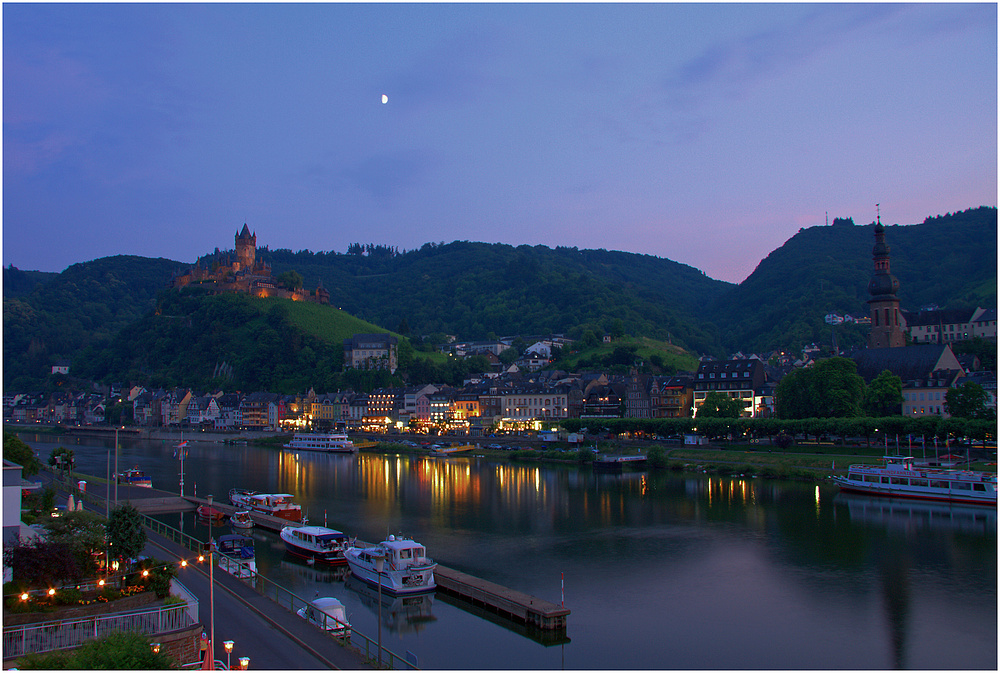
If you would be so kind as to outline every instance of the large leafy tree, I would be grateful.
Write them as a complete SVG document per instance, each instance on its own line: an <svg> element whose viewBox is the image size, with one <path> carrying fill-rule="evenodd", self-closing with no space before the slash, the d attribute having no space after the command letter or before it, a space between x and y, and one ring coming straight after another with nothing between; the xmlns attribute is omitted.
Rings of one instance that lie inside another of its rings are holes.
<svg viewBox="0 0 1000 673"><path fill-rule="evenodd" d="M107 533L112 557L120 559L137 557L147 543L147 537L140 514L136 508L129 503L118 507L111 511L107 525Z"/></svg>
<svg viewBox="0 0 1000 673"><path fill-rule="evenodd" d="M3 456L8 460L22 466L22 475L26 477L31 476L38 473L41 468L41 463L30 446L23 442L16 434L5 431L3 435Z"/></svg>
<svg viewBox="0 0 1000 673"><path fill-rule="evenodd" d="M85 575L91 575L96 571L95 554L104 552L106 541L106 525L103 517L93 513L84 511L68 512L62 516L48 519L45 523L49 541L65 544L72 552L77 564Z"/></svg>
<svg viewBox="0 0 1000 673"><path fill-rule="evenodd" d="M955 388L950 388L946 393L946 410L953 417L970 419L987 418L987 398L985 390L979 384L969 381Z"/></svg>
<svg viewBox="0 0 1000 673"><path fill-rule="evenodd" d="M4 548L4 564L11 568L13 580L22 586L30 588L40 588L56 586L75 581L84 577L84 573L77 562L71 546L65 543L39 539L28 542L17 541L13 544Z"/></svg>
<svg viewBox="0 0 1000 673"><path fill-rule="evenodd" d="M697 418L701 419L706 418L739 418L745 409L742 402L733 398L726 394L718 391L707 392L704 402L698 407Z"/></svg>
<svg viewBox="0 0 1000 673"><path fill-rule="evenodd" d="M819 361L812 367L800 369L785 376L779 384L775 392L778 415L782 418L815 418L852 417L861 415L861 403L865 389L864 380L856 373L856 364L848 358L834 357Z"/></svg>
<svg viewBox="0 0 1000 673"><path fill-rule="evenodd" d="M900 414L900 406L903 400L902 391L902 381L900 377L885 369L866 387L863 403L863 408L866 415L870 417L882 417Z"/></svg>

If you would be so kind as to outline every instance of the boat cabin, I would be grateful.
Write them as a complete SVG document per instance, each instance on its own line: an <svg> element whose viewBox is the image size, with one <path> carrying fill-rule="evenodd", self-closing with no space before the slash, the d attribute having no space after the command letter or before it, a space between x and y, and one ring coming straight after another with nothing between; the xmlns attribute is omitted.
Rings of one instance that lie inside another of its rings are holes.
<svg viewBox="0 0 1000 673"><path fill-rule="evenodd" d="M292 499L294 496L290 494L257 494L250 497L250 501L255 505L263 507L276 507L293 504Z"/></svg>
<svg viewBox="0 0 1000 673"><path fill-rule="evenodd" d="M344 546L348 536L341 532L323 529L326 532L318 533L317 529L309 527L299 527L291 530L290 535L297 540L309 545L314 545L322 550L327 548L334 549Z"/></svg>

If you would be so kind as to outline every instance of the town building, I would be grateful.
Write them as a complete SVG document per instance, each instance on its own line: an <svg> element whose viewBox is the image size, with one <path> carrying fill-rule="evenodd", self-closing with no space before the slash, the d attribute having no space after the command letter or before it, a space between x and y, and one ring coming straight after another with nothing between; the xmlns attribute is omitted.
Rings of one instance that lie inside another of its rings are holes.
<svg viewBox="0 0 1000 673"><path fill-rule="evenodd" d="M386 333L384 334L356 334L349 338L344 340L344 357L345 367L357 369L387 369L390 373L394 373L398 365L398 338Z"/></svg>
<svg viewBox="0 0 1000 673"><path fill-rule="evenodd" d="M760 417L767 407L761 402L767 391L765 370L762 362L755 358L722 361L702 360L695 375L693 398L694 414L696 418L698 408L703 404L709 392L720 392L740 401L744 407L741 417Z"/></svg>

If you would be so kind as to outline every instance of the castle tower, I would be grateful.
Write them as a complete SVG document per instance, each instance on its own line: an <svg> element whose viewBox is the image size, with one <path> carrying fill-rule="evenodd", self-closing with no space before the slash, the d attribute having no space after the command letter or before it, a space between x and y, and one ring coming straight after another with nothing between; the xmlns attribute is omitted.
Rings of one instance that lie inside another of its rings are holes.
<svg viewBox="0 0 1000 673"><path fill-rule="evenodd" d="M905 322L899 312L899 301L896 295L899 289L899 282L890 272L890 263L889 248L885 242L885 230L878 215L874 230L875 242L873 249L874 272L868 285L868 290L871 296L869 301L871 320L871 328L868 344L869 348L903 347L906 341L904 333Z"/></svg>
<svg viewBox="0 0 1000 673"><path fill-rule="evenodd" d="M256 237L255 232L252 236L246 223L245 223L241 231L235 235L235 249L240 271L241 270L253 271L255 264L255 257Z"/></svg>

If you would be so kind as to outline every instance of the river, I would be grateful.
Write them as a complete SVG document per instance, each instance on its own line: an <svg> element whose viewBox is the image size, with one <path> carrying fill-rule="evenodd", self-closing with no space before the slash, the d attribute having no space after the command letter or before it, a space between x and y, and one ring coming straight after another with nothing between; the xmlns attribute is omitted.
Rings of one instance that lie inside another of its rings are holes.
<svg viewBox="0 0 1000 673"><path fill-rule="evenodd" d="M463 608L441 595L384 602L382 635L385 646L426 669L997 669L997 509L932 505L845 495L829 485L661 471L595 474L588 466L511 463L472 456L437 458L382 454L330 455L192 441L184 464L186 493L226 500L231 487L293 494L312 521L373 542L401 532L426 545L430 555L442 564L570 608L566 633L543 635ZM329 595L343 600L354 627L372 638L376 636L378 607L374 593L338 572L313 568L287 558L276 534L255 530L259 571L306 598ZM160 489L178 491L179 463L173 457L173 441L125 440L119 448L119 469L139 465ZM78 471L103 476L114 458L113 440L20 434L45 460L56 444L75 450ZM190 514L161 518L207 540L207 529Z"/></svg>

